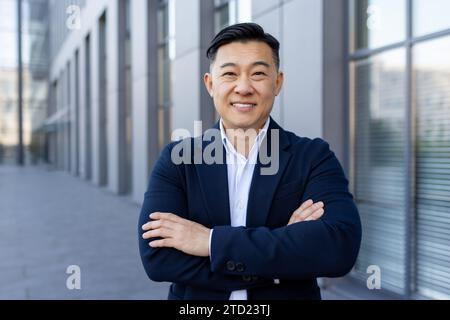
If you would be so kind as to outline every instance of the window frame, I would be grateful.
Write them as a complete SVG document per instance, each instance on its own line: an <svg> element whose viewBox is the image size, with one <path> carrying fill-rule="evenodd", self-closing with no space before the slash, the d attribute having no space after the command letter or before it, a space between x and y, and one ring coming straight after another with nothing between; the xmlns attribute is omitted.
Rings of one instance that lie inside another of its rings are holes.
<svg viewBox="0 0 450 320"><path fill-rule="evenodd" d="M416 108L413 96L414 92L413 73L413 50L417 44L442 38L450 35L450 28L430 33L425 35L415 36L413 27L414 23L413 0L406 0L406 40L374 48L355 49L355 37L352 33L355 27L354 22L356 13L350 0L345 0L346 21L344 34L346 51L345 72L345 81L346 85L345 102L348 112L349 133L348 137L349 151L349 185L351 192L355 193L355 167L356 161L355 142L356 130L355 117L357 109L354 100L355 90L353 86L354 82L351 76L353 74L352 63L372 57L382 53L401 48L406 49L406 84L404 89L406 98L405 113L405 132L406 141L404 159L407 174L405 184L405 208L406 216L405 225L406 231L405 248L406 260L404 289L403 297L407 299L422 296L416 292L416 276L415 272L416 258L416 245L415 240L417 212L415 204L416 186L415 176L416 172L416 127L415 123Z"/></svg>

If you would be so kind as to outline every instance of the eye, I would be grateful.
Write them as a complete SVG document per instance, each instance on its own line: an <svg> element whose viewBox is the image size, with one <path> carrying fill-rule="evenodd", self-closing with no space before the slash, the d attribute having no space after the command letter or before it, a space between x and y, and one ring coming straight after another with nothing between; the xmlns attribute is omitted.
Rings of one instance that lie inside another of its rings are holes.
<svg viewBox="0 0 450 320"><path fill-rule="evenodd" d="M256 72L253 74L258 76L261 75L265 76L266 74L264 72L260 71L261 72Z"/></svg>
<svg viewBox="0 0 450 320"><path fill-rule="evenodd" d="M233 72L226 72L221 76L230 77L237 75Z"/></svg>

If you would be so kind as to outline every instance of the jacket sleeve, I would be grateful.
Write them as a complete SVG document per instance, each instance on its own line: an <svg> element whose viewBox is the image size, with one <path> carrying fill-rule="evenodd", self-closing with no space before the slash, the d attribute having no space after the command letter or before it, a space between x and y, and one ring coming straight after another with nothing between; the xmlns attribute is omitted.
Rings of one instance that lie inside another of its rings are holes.
<svg viewBox="0 0 450 320"><path fill-rule="evenodd" d="M228 261L239 262L244 266L245 270L239 274L252 274L263 277L286 279L304 279L314 277L337 277L342 276L349 272L355 263L360 246L361 236L361 227L359 215L352 196L348 190L348 182L338 161L326 142L320 139L315 139L307 152L313 154L309 173L302 201L312 198L315 202L323 201L325 205L325 213L319 220L296 223L291 225L271 230L265 227L249 228L231 228L227 226L215 227L211 242L212 271L227 274L237 274L236 270L230 271L226 266Z"/></svg>
<svg viewBox="0 0 450 320"><path fill-rule="evenodd" d="M242 275L228 275L211 271L210 257L198 257L189 255L172 248L151 248L148 240L142 239L142 225L150 220L149 215L153 212L171 212L183 218L188 218L187 211L187 200L180 168L171 162L171 144L164 149L152 172L148 188L145 194L138 224L138 232L140 256L145 270L149 278L154 281L166 281L210 289L230 291L256 287L268 284L270 280L260 279L243 279Z"/></svg>

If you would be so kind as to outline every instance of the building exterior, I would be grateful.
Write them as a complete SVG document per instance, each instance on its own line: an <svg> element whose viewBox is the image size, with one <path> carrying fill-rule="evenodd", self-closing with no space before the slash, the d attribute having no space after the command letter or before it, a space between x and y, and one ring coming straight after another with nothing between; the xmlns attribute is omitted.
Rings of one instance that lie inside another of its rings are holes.
<svg viewBox="0 0 450 320"><path fill-rule="evenodd" d="M19 49L18 45L19 23L18 6L19 0L0 0L0 37L2 45L0 53L0 163L15 163L19 156L19 145L18 105L21 100L22 109L22 136L24 156L28 163L36 163L38 159L43 157L43 151L41 147L44 136L39 130L46 117L47 103L48 51L48 20L47 16L48 8L47 0L21 0L21 49L20 61L18 55ZM21 82L22 94L20 100L18 94L19 86L19 74L21 74Z"/></svg>
<svg viewBox="0 0 450 320"><path fill-rule="evenodd" d="M260 24L281 42L281 68L285 74L284 89L276 101L272 115L283 127L301 136L321 137L329 142L347 173L363 221L363 241L358 261L351 275L363 288L374 266L381 269L381 287L401 298L450 298L450 115L450 23L446 15L450 5L446 0L115 0L49 0L50 36L49 100L45 124L40 128L45 134L46 158L52 165L117 194L128 194L137 204L142 201L152 166L163 146L170 141L172 129L185 128L194 134L194 121L201 121L204 130L218 120L212 102L203 86L202 76L209 68L204 52L214 34L224 26L237 22L252 21Z"/></svg>

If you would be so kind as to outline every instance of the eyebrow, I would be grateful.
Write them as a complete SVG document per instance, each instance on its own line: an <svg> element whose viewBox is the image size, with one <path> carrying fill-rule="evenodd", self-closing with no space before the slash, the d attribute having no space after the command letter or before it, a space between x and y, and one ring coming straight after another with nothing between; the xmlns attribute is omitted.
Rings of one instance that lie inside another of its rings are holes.
<svg viewBox="0 0 450 320"><path fill-rule="evenodd" d="M252 66L256 66L260 65L269 68L270 66L267 62L261 61L257 61L253 63L252 62ZM226 63L220 66L221 69L228 67L236 67L237 65L237 64L230 62L228 63Z"/></svg>

